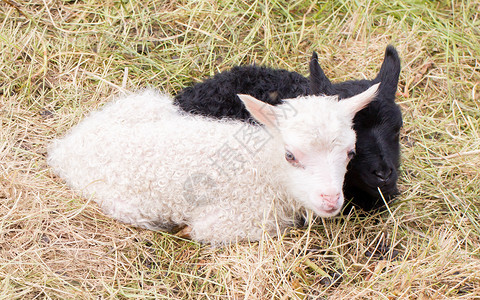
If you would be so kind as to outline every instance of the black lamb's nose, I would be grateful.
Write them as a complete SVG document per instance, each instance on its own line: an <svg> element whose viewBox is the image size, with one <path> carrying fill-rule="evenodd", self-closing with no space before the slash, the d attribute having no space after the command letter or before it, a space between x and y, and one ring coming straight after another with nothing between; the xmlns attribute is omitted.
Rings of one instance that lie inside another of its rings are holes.
<svg viewBox="0 0 480 300"><path fill-rule="evenodd" d="M388 168L390 169L382 170L375 170L374 173L377 177L380 182L383 183L387 182L390 177L392 173L392 169Z"/></svg>

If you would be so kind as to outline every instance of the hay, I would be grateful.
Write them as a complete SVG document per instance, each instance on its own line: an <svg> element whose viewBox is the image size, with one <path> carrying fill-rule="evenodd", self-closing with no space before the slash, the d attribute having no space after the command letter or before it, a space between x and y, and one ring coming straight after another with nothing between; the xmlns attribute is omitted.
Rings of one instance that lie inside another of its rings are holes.
<svg viewBox="0 0 480 300"><path fill-rule="evenodd" d="M480 4L475 1L292 1L139 1L1 0L0 9L0 299L177 298L314 299L318 297L333 299L444 299L480 299L480 196L479 192L480 144L480 33L478 29ZM122 92L150 86L172 93L192 82L239 64L257 63L297 71L306 75L309 56L315 49L328 76L336 81L373 77L379 69L385 47L390 43L396 45L403 60L398 99L404 114L404 128L402 134L403 173L400 179L402 195L386 213L364 217L355 212L350 215L317 222L279 238L267 238L261 243L243 243L220 249L212 249L162 233L146 231L115 222L101 213L95 204L76 195L51 173L45 162L46 146L51 139L62 134L88 113Z"/></svg>

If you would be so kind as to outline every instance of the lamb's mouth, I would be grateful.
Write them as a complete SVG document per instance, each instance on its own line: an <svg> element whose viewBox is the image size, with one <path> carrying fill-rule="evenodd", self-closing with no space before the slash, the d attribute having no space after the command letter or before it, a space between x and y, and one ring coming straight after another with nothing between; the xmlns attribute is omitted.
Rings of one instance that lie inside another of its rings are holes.
<svg viewBox="0 0 480 300"><path fill-rule="evenodd" d="M314 208L314 212L321 217L332 217L336 215L337 215L340 210L341 207L326 209L322 207L317 206Z"/></svg>
<svg viewBox="0 0 480 300"><path fill-rule="evenodd" d="M379 188L384 196L393 196L397 194L398 194L398 190L397 186L395 182L392 183L387 185L380 186L368 185L364 187L364 190L368 192L369 194L373 196L380 197Z"/></svg>
<svg viewBox="0 0 480 300"><path fill-rule="evenodd" d="M322 210L329 214L333 214L334 212L338 211L338 208L333 208L331 209L326 209Z"/></svg>

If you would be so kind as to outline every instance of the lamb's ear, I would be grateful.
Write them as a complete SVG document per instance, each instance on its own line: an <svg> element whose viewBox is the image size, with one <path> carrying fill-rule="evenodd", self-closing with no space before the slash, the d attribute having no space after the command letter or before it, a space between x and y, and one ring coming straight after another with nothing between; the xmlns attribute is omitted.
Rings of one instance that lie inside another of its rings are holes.
<svg viewBox="0 0 480 300"><path fill-rule="evenodd" d="M383 63L379 72L373 82L376 83L383 82L378 91L379 99L389 99L394 101L398 83L401 68L401 64L399 56L396 50L392 45L388 45L386 49Z"/></svg>
<svg viewBox="0 0 480 300"><path fill-rule="evenodd" d="M316 52L313 52L310 62L309 66L310 70L310 87L312 95L318 95L322 94L329 95L331 94L330 90L332 85L330 81L326 76L323 71L318 62L318 56Z"/></svg>
<svg viewBox="0 0 480 300"><path fill-rule="evenodd" d="M369 88L365 91L359 94L349 98L339 101L339 103L344 111L353 119L356 113L361 110L374 100L378 90L380 83L377 83Z"/></svg>
<svg viewBox="0 0 480 300"><path fill-rule="evenodd" d="M257 99L249 95L237 94L237 95L242 101L247 109L254 118L259 122L269 127L274 127L276 124L276 108L273 106Z"/></svg>

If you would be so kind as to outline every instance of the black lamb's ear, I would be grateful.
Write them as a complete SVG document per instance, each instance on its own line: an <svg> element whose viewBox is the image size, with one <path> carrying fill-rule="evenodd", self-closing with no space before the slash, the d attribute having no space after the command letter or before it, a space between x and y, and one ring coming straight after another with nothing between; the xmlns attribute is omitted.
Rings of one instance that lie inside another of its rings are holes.
<svg viewBox="0 0 480 300"><path fill-rule="evenodd" d="M318 54L314 51L312 55L311 60L309 65L310 71L310 87L312 95L318 95L322 94L329 95L331 94L331 87L332 85L330 81L326 76L323 71L318 62Z"/></svg>
<svg viewBox="0 0 480 300"><path fill-rule="evenodd" d="M382 82L381 83L378 94L382 96L381 98L385 98L394 100L397 88L401 68L401 64L399 56L396 50L392 45L388 45L385 52L385 56L380 70L373 82L374 83Z"/></svg>

